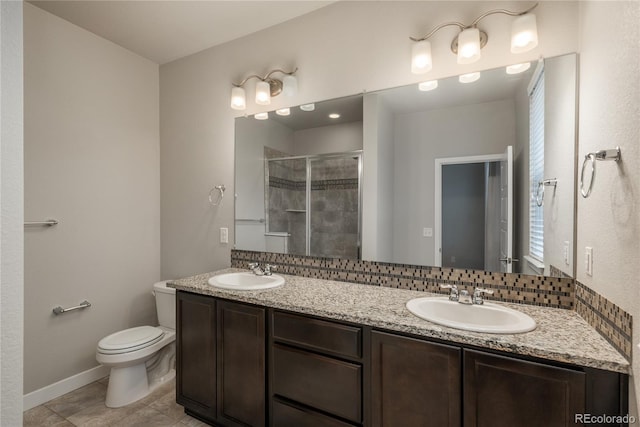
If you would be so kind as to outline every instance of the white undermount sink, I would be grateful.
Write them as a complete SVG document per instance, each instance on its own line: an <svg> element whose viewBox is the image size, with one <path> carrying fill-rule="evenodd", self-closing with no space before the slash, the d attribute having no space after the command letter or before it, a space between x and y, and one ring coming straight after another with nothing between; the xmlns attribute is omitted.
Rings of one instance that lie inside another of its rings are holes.
<svg viewBox="0 0 640 427"><path fill-rule="evenodd" d="M501 334L509 334L529 332L536 328L535 320L523 313L504 306L488 303L480 304L464 304L450 300L446 297L422 297L410 300L406 305L407 309L415 315L431 322L453 328L477 332Z"/></svg>
<svg viewBox="0 0 640 427"><path fill-rule="evenodd" d="M256 275L250 272L238 272L236 273L229 273L211 277L208 282L212 286L225 289L234 290L259 290L273 288L281 286L285 283L284 277L275 274L268 276L265 275L261 276Z"/></svg>

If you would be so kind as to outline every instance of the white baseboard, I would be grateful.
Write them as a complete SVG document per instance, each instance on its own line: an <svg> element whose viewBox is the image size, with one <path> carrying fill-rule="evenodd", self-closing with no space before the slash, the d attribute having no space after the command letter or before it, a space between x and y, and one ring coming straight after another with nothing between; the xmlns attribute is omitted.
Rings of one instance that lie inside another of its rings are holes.
<svg viewBox="0 0 640 427"><path fill-rule="evenodd" d="M105 377L109 374L109 368L101 365L85 371L62 380L29 393L23 396L23 410L26 411L65 394Z"/></svg>

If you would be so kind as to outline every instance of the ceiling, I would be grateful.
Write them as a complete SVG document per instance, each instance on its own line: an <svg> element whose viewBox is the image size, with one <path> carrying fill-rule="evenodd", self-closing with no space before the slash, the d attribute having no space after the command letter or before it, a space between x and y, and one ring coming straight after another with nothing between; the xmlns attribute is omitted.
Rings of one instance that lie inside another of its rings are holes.
<svg viewBox="0 0 640 427"><path fill-rule="evenodd" d="M158 64L162 64L244 36L281 23L333 3L333 1L202 1L178 0L169 1L151 0L134 1L126 0L69 0L65 1L51 0L34 1L30 3L138 54Z"/></svg>

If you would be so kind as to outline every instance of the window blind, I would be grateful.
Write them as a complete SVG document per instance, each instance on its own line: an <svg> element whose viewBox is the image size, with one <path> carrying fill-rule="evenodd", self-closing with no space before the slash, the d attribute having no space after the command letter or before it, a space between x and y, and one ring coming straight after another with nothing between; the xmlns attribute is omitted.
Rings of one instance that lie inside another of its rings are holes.
<svg viewBox="0 0 640 427"><path fill-rule="evenodd" d="M544 253L543 212L543 207L537 205L535 199L538 183L544 179L544 70L536 74L529 95L529 113L530 117L529 124L530 129L529 142L529 179L530 187L529 214L529 255L542 262Z"/></svg>

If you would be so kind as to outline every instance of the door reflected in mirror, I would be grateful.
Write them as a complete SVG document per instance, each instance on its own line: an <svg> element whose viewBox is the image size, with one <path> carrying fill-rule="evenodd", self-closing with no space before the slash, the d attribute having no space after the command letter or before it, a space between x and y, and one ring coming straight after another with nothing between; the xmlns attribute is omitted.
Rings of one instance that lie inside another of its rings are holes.
<svg viewBox="0 0 640 427"><path fill-rule="evenodd" d="M240 249L408 264L574 277L576 66L576 54L545 59L522 74L507 74L505 68L483 71L478 81L462 85L456 77L440 80L436 89L421 92L417 84L317 103L291 109L291 116L277 116L271 111L267 121L246 117L236 119L236 249ZM546 188L541 207L535 195L542 180L555 180L556 186ZM340 113L340 119L328 118L331 113Z"/></svg>

